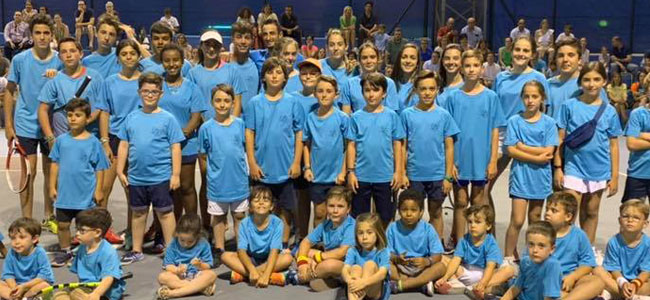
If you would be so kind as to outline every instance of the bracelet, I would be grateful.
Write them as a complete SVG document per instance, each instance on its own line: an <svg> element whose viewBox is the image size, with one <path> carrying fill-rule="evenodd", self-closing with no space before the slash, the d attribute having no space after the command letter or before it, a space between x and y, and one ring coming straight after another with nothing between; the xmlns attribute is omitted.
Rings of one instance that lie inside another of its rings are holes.
<svg viewBox="0 0 650 300"><path fill-rule="evenodd" d="M454 181L453 177L451 176L447 176L443 178L445 179L443 180L449 181L447 182L453 183Z"/></svg>
<svg viewBox="0 0 650 300"><path fill-rule="evenodd" d="M309 170L311 170L311 166L304 166L303 168L303 172Z"/></svg>
<svg viewBox="0 0 650 300"><path fill-rule="evenodd" d="M318 263L322 262L322 252L318 251L320 252L316 252L314 256L315 261Z"/></svg>
<svg viewBox="0 0 650 300"><path fill-rule="evenodd" d="M56 138L53 136L46 136L45 139L45 141L49 143L50 142L54 140Z"/></svg>
<svg viewBox="0 0 650 300"><path fill-rule="evenodd" d="M637 291L643 284L643 283L640 279L636 278L631 281L631 282L634 286L635 284Z"/></svg>
<svg viewBox="0 0 650 300"><path fill-rule="evenodd" d="M309 260L309 258L307 256L301 255L299 257L298 255L297 261L298 263L303 262L301 261L308 262Z"/></svg>
<svg viewBox="0 0 650 300"><path fill-rule="evenodd" d="M109 138L105 137L104 137L100 139L101 143L104 144L109 142L110 141Z"/></svg>
<svg viewBox="0 0 650 300"><path fill-rule="evenodd" d="M624 284L629 283L629 281L622 276L618 278L617 279L616 281L619 287L620 288L622 289Z"/></svg>

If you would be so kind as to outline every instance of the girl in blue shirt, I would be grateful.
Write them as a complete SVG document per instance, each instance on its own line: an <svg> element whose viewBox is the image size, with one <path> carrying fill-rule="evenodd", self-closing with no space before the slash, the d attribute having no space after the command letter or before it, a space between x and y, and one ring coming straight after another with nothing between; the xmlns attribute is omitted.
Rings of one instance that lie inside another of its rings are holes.
<svg viewBox="0 0 650 300"><path fill-rule="evenodd" d="M578 80L581 86L582 94L565 102L560 109L559 128L560 146L555 156L554 163L554 183L559 188L563 188L574 194L580 203L579 218L581 228L585 231L592 244L595 240L600 202L605 189L609 190L608 197L614 196L618 189L619 151L617 138L622 132L616 110L601 97L601 91L607 80L605 68L600 62L594 62L582 67ZM564 139L580 126L593 119L601 105L607 105L597 124L593 137L580 147L573 149L564 146Z"/></svg>
<svg viewBox="0 0 650 300"><path fill-rule="evenodd" d="M417 98L412 96L413 85L413 81L419 70L421 63L420 48L412 42L404 45L398 53L391 76L396 85L398 94L397 96L398 112L417 103Z"/></svg>
<svg viewBox="0 0 650 300"><path fill-rule="evenodd" d="M275 45L272 51L272 56L282 58L286 63L285 67L290 71L287 82L284 88L284 92L288 93L299 92L303 90L303 88L299 74L299 70L295 69L294 66L298 55L299 47L297 42L293 39L289 37L282 37Z"/></svg>
<svg viewBox="0 0 650 300"><path fill-rule="evenodd" d="M461 60L462 50L459 44L449 44L444 49L441 56L441 61L442 67L440 68L441 88L442 93L436 98L436 103L438 106L445 107L445 103L447 98L452 92L461 88L464 82L461 72Z"/></svg>
<svg viewBox="0 0 650 300"><path fill-rule="evenodd" d="M371 213L365 213L358 216L355 229L356 241L356 246L350 248L347 252L345 259L345 263L341 275L343 280L347 285L347 295L349 300L358 300L366 298L371 299L389 299L391 291L389 282L390 262L390 252L387 246L386 238L381 219L378 215Z"/></svg>
<svg viewBox="0 0 650 300"><path fill-rule="evenodd" d="M194 213L183 215L179 220L175 230L175 235L172 241L166 250L163 262L163 272L158 275L158 281L161 286L157 292L159 299L164 299L184 297L199 293L209 296L213 295L216 289L216 283L217 275L210 268L212 264L212 256L209 242L201 236L201 232L202 228L199 216Z"/></svg>
<svg viewBox="0 0 650 300"><path fill-rule="evenodd" d="M628 171L628 175L626 180L623 201L631 199L642 199L650 196L650 104L645 104L635 109L631 112L629 121L626 127L625 132L627 142L627 146L630 152Z"/></svg>
<svg viewBox="0 0 650 300"><path fill-rule="evenodd" d="M353 72L356 67L356 61L347 61L346 50L348 46L345 41L343 34L339 29L330 29L327 34L326 41L327 57L320 60L323 70L322 74L335 77L339 86L343 86L352 75Z"/></svg>

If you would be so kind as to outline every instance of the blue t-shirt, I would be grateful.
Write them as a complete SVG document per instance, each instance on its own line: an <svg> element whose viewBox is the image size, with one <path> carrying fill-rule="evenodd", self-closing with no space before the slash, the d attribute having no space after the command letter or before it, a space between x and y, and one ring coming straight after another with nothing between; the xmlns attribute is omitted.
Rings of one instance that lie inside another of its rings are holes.
<svg viewBox="0 0 650 300"><path fill-rule="evenodd" d="M484 269L488 262L495 262L497 266L501 264L503 259L502 253L495 238L492 234L487 234L482 243L478 247L473 244L471 235L468 233L459 241L454 253L454 256L463 258L461 263L475 266Z"/></svg>
<svg viewBox="0 0 650 300"><path fill-rule="evenodd" d="M122 269L117 251L106 240L102 239L98 247L94 252L88 253L85 245L80 245L73 261L70 271L78 275L80 282L99 282L104 278L109 277L113 277L114 281L110 289L103 295L112 300L117 300L121 299L126 287L126 282L120 278L122 277Z"/></svg>
<svg viewBox="0 0 650 300"><path fill-rule="evenodd" d="M311 243L313 245L322 243L325 251L327 251L338 248L342 246L347 246L354 247L356 242L355 229L355 219L348 215L347 217L338 227L334 228L332 221L328 219L322 222L309 234L307 238Z"/></svg>
<svg viewBox="0 0 650 300"><path fill-rule="evenodd" d="M141 110L136 110L128 115L124 121L124 125L118 135L118 138L129 143L128 174L129 185L144 186L157 184L166 181L170 180L172 173L172 160L171 145L182 142L185 139L181 128L173 115L163 110L156 113L145 113Z"/></svg>
<svg viewBox="0 0 650 300"><path fill-rule="evenodd" d="M118 60L115 48L111 48L111 51L106 55L102 55L96 52L94 52L88 56L82 59L82 65L93 69L97 71L101 74L103 78L107 78L112 75L119 73L122 69L122 67Z"/></svg>
<svg viewBox="0 0 650 300"><path fill-rule="evenodd" d="M239 118L234 118L231 124L226 126L218 123L215 119L208 120L201 125L198 136L199 152L207 155L207 196L210 201L221 202L231 202L244 200L248 198L250 193L248 177L248 168L245 147L245 128L243 120Z"/></svg>
<svg viewBox="0 0 650 300"><path fill-rule="evenodd" d="M253 216L250 215L242 220L239 226L239 232L238 236L237 249L246 250L250 256L260 259L266 259L272 249L281 250L282 248L283 221L278 217L272 214L267 217L270 219L266 228L260 231L256 226L253 220Z"/></svg>
<svg viewBox="0 0 650 300"><path fill-rule="evenodd" d="M152 72L162 76L165 71L161 61L160 63L154 61L153 59L154 55L140 60L140 64L143 69L143 73L148 72ZM183 65L181 69L181 76L187 77L189 72L192 67L191 63L188 60L184 60Z"/></svg>
<svg viewBox="0 0 650 300"><path fill-rule="evenodd" d="M242 108L246 107L250 99L257 95L260 87L260 78L259 71L254 63L249 57L246 62L240 65L236 61L232 61L227 65L231 70L231 71L234 76L239 78L238 82L240 83L240 89L242 97L241 102Z"/></svg>
<svg viewBox="0 0 650 300"><path fill-rule="evenodd" d="M59 70L63 67L56 51L52 51L52 56L46 60L41 60L35 57L33 50L21 52L13 57L11 63L7 80L15 83L19 86L20 92L16 100L14 116L14 124L16 135L34 139L40 138L42 134L38 120L37 112L40 104L39 95L43 87L50 79L44 77L46 70L51 69Z"/></svg>
<svg viewBox="0 0 650 300"><path fill-rule="evenodd" d="M317 110L319 106L318 101L313 94L308 96L303 95L302 91L297 91L289 93L291 94L300 105L303 110L303 114L305 117L310 113L313 111ZM287 92L285 87L285 93Z"/></svg>
<svg viewBox="0 0 650 300"><path fill-rule="evenodd" d="M331 183L335 182L338 175L342 170L343 163L345 158L345 135L348 130L350 123L350 117L334 106L332 114L324 118L319 117L316 110L307 115L303 131L303 141L311 141L310 154L311 166L315 183Z"/></svg>
<svg viewBox="0 0 650 300"><path fill-rule="evenodd" d="M524 199L544 199L552 193L552 173L550 161L543 165L521 161L515 159L512 164L509 180L509 195ZM520 114L515 114L508 121L506 137L503 145L510 146L514 146L520 142L527 146L540 147L557 146L559 142L558 132L555 120L548 115L542 114L540 119L532 123L528 121Z"/></svg>
<svg viewBox="0 0 650 300"><path fill-rule="evenodd" d="M48 284L53 284L55 280L53 272L50 265L49 259L44 249L40 246L35 246L34 250L28 256L23 256L11 248L8 249L8 252L3 264L3 268L1 280L14 279L17 284L23 284L37 278L44 279Z"/></svg>
<svg viewBox="0 0 650 300"><path fill-rule="evenodd" d="M640 134L644 132L646 133L650 132L650 109L644 107L640 107L633 110L630 115L629 120L625 129L625 136L639 138ZM628 176L641 179L650 179L650 150L644 150L642 151L630 151L629 159Z"/></svg>
<svg viewBox="0 0 650 300"><path fill-rule="evenodd" d="M579 96L581 92L578 82L578 78L571 78L563 82L559 79L558 75L547 80L548 89L547 93L547 109L546 113L551 116L557 121L559 121L559 114L562 104L569 99Z"/></svg>
<svg viewBox="0 0 650 300"><path fill-rule="evenodd" d="M322 74L325 75L333 76L336 80L339 87L342 87L352 75L348 73L346 67L345 69L345 64L342 63L337 69L333 69L328 62L327 58L319 59L322 67Z"/></svg>
<svg viewBox="0 0 650 300"><path fill-rule="evenodd" d="M362 76L358 75L350 78L340 87L340 103L344 106L351 106L351 110L354 112L361 110L365 107L366 103L363 93L361 83ZM400 107L398 103L399 99L394 81L390 77L385 77L387 82L387 88L384 100L383 105L393 110L397 111Z"/></svg>
<svg viewBox="0 0 650 300"><path fill-rule="evenodd" d="M95 206L94 193L96 186L96 173L109 168L109 163L99 140L95 137L91 135L84 139L76 139L67 132L57 138L52 149L49 156L53 162L59 164L57 186L57 198L54 204L56 208L69 209L84 210Z"/></svg>
<svg viewBox="0 0 650 300"><path fill-rule="evenodd" d="M390 223L386 231L387 247L391 253L398 256L404 254L406 258L421 257L429 257L433 255L438 255L444 252L439 236L431 224L422 220L418 221L414 228L410 229L404 226L400 220Z"/></svg>
<svg viewBox="0 0 650 300"><path fill-rule="evenodd" d="M236 95L241 95L244 90L241 83L242 77L234 76L234 68L228 67L228 65L223 65L214 70L207 70L204 66L199 64L190 69L186 78L196 84L202 93L203 103L209 108L204 112L203 116L205 120L214 118L216 113L211 104L212 89L221 84L228 84L233 87ZM246 108L242 100L242 111Z"/></svg>
<svg viewBox="0 0 650 300"><path fill-rule="evenodd" d="M203 96L195 84L187 79L183 79L181 86L177 87L170 86L167 82L163 82L163 94L159 102L159 107L172 114L176 119L181 128L185 128L188 124L193 113L201 113L213 108L207 105L203 100ZM195 131L181 143L183 156L197 155L198 151L197 131Z"/></svg>
<svg viewBox="0 0 650 300"><path fill-rule="evenodd" d="M356 175L359 181L373 183L382 183L391 181L394 173L394 155L393 142L405 138L405 134L403 126L397 113L385 106L382 111L377 113L371 113L364 110L356 111L352 116L350 126L345 138L356 143Z"/></svg>
<svg viewBox="0 0 650 300"><path fill-rule="evenodd" d="M380 250L374 249L371 251L360 250L356 247L350 247L347 253L344 261L346 265L357 265L362 266L368 261L373 261L377 264L378 268L384 268L387 270L387 274L386 278L383 283L382 300L389 299L391 292L389 283L390 273L390 250L386 248Z"/></svg>
<svg viewBox="0 0 650 300"><path fill-rule="evenodd" d="M303 90L303 86L299 75L295 74L297 75L291 76L289 77L286 84L284 88L284 92L286 93L290 93L292 94L296 92L300 92Z"/></svg>
<svg viewBox="0 0 650 300"><path fill-rule="evenodd" d="M64 109L66 104L75 97L75 94L83 82L86 76L90 76L92 79L82 94L80 98L88 100L91 105L91 111L95 111L98 109L103 109L104 99L103 101L104 94L103 89L104 87L103 78L95 69L86 68L85 73L78 77L74 78L67 75L62 71L60 72L44 86L38 98L40 102L50 104L52 107L51 127L55 136L58 136L70 130L69 129L67 118L67 114ZM98 121L95 121L87 126L87 130L98 136Z"/></svg>
<svg viewBox="0 0 650 300"><path fill-rule="evenodd" d="M446 87L444 87L443 92L438 95L435 100L436 104L437 105L441 107L446 107L447 100L450 95L455 91L460 89L463 87L464 83L462 80L461 82L455 85L450 85Z"/></svg>
<svg viewBox="0 0 650 300"><path fill-rule="evenodd" d="M521 94L523 86L528 82L533 80L537 80L544 86L544 90L547 91L548 87L546 77L541 73L535 70L526 73L516 74L509 70L506 70L498 73L492 88L497 95L503 112L506 119L524 110L524 105L521 99Z"/></svg>
<svg viewBox="0 0 650 300"><path fill-rule="evenodd" d="M610 139L615 138L622 134L622 131L617 113L614 107L608 104L607 107L598 122L597 127L593 136L589 141L582 146L576 149L572 149L564 146L565 164L564 171L566 175L570 175L584 180L595 181L609 180L611 178ZM566 136L588 121L592 120L598 110L600 105L588 105L576 98L573 98L566 101L562 106L560 110L560 117L558 123L559 129L566 129Z"/></svg>
<svg viewBox="0 0 650 300"><path fill-rule="evenodd" d="M628 280L632 280L638 277L641 272L650 272L650 239L647 235L643 234L640 243L633 248L628 247L620 233L610 239L607 245L602 267L609 272L618 271Z"/></svg>
<svg viewBox="0 0 650 300"><path fill-rule="evenodd" d="M562 271L562 277L566 276L575 271L579 267L585 266L590 267L596 267L596 263L594 253L591 247L591 244L585 232L581 229L572 225L570 231L565 236L556 238L555 249L552 256L560 262Z"/></svg>
<svg viewBox="0 0 650 300"><path fill-rule="evenodd" d="M244 116L246 128L255 132L255 157L265 176L261 181L268 184L283 183L289 179L288 171L294 159L295 141L296 134L301 131L304 121L304 114L301 106L294 97L285 93L279 100L273 101L268 100L264 94L260 94L251 100Z"/></svg>
<svg viewBox="0 0 650 300"><path fill-rule="evenodd" d="M433 110L423 111L415 106L405 109L400 116L406 133L407 157L406 168L408 179L415 181L436 181L443 180L445 176L446 161L445 160L445 138L454 136L460 132L455 122L449 113L441 107L436 106Z"/></svg>
<svg viewBox="0 0 650 300"><path fill-rule="evenodd" d="M505 118L497 97L496 93L484 87L484 90L478 94L474 95L470 95L459 89L452 92L447 99L444 107L451 115L459 127L460 132L456 137L454 151L454 159L458 172L458 176L460 180L486 180L486 170L489 163L493 129L505 126L506 122Z"/></svg>
<svg viewBox="0 0 650 300"><path fill-rule="evenodd" d="M202 238L200 238L194 246L188 249L182 247L177 238L174 238L170 244L166 249L164 258L162 263L163 267L170 265L178 266L182 264L187 265L187 273L198 273L200 270L190 263L194 258L198 259L202 262L212 265L213 259L209 242Z"/></svg>
<svg viewBox="0 0 650 300"><path fill-rule="evenodd" d="M409 81L405 83L400 83L399 88L397 91L397 96L398 112L400 112L407 108L416 105L419 101L419 97L415 90L414 92L414 87L412 82Z"/></svg>
<svg viewBox="0 0 650 300"><path fill-rule="evenodd" d="M258 70L258 74L261 70L263 66L263 64L270 55L270 51L267 49L258 49L254 50L249 51L249 57L253 62Z"/></svg>
<svg viewBox="0 0 650 300"><path fill-rule="evenodd" d="M109 123L109 133L113 135L117 136L123 125L124 121L129 114L139 108L141 104L141 99L138 90L138 78L131 80L124 80L119 74L115 74L106 79L104 85L104 103L102 106L102 110L107 112L110 114Z"/></svg>
<svg viewBox="0 0 650 300"><path fill-rule="evenodd" d="M560 262L551 256L539 264L534 263L527 255L521 259L519 276L516 278L515 285L521 291L517 299L526 300L538 300L546 298L561 298L562 275Z"/></svg>

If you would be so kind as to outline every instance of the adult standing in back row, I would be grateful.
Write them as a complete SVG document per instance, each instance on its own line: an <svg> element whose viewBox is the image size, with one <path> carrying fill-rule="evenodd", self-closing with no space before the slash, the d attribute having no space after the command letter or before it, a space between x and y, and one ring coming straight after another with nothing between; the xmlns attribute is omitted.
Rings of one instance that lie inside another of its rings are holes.
<svg viewBox="0 0 650 300"><path fill-rule="evenodd" d="M476 26L476 20L474 17L470 17L467 21L467 25L461 29L461 35L464 34L467 36L468 44L471 48L475 48L477 47L479 42L483 39L483 35L482 30L480 27Z"/></svg>

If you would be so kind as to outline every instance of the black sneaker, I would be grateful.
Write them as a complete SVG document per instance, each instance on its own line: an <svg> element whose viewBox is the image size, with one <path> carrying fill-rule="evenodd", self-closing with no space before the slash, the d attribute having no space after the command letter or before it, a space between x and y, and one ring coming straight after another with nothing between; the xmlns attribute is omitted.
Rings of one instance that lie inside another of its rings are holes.
<svg viewBox="0 0 650 300"><path fill-rule="evenodd" d="M71 251L63 251L65 252L61 252L57 253L51 263L52 268L53 267L63 267L68 265L71 261L73 257L73 255Z"/></svg>

